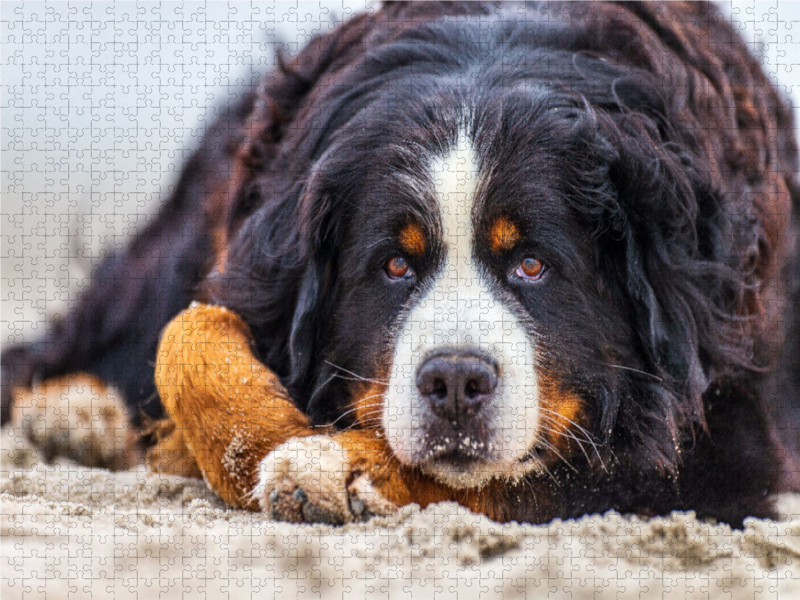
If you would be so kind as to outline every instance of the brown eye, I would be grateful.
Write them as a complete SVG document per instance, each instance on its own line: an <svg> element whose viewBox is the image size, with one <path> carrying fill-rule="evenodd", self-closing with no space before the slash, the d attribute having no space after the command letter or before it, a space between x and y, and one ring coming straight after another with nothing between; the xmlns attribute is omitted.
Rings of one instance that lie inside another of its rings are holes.
<svg viewBox="0 0 800 600"><path fill-rule="evenodd" d="M541 278L545 270L544 264L538 259L531 257L525 257L515 271L515 275L520 278L534 281Z"/></svg>
<svg viewBox="0 0 800 600"><path fill-rule="evenodd" d="M391 279L400 279L412 276L413 272L408 263L402 256L394 256L387 261L385 268L386 272Z"/></svg>

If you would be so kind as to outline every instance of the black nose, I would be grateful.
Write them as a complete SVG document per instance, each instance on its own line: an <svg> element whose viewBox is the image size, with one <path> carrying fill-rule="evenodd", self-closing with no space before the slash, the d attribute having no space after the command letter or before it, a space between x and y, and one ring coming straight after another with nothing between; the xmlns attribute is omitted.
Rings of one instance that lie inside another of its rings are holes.
<svg viewBox="0 0 800 600"><path fill-rule="evenodd" d="M427 401L432 412L437 416L457 423L459 419L473 417L490 401L497 386L497 372L491 359L471 353L436 353L424 361L417 371L416 384L421 394Z"/></svg>

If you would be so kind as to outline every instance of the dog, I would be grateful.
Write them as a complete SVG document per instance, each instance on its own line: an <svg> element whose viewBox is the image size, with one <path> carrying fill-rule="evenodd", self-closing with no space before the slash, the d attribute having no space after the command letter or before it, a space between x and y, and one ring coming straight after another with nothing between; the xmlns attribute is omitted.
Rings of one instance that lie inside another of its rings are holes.
<svg viewBox="0 0 800 600"><path fill-rule="evenodd" d="M91 464L124 468L135 444L127 433L169 415L175 444L160 449L156 462L167 466L177 453L227 501L294 521L345 522L413 502L456 501L496 519L537 523L612 509L650 516L683 509L739 526L746 516L774 517L774 494L795 488L800 417L800 195L794 175L798 168L791 110L737 34L712 5L701 3L400 3L354 18L314 40L221 117L186 166L176 190L152 225L101 266L79 307L42 340L3 353L3 421L19 425L52 456L63 452ZM79 424L92 435L70 435Z"/></svg>

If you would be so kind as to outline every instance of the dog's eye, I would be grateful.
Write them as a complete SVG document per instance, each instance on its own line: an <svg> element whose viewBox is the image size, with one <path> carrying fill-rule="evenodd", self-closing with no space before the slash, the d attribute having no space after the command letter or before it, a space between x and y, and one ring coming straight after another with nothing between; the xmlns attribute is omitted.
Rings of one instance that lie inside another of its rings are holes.
<svg viewBox="0 0 800 600"><path fill-rule="evenodd" d="M546 269L544 263L539 259L532 257L524 257L521 261L515 272L515 275L520 278L530 281L535 281L541 278Z"/></svg>
<svg viewBox="0 0 800 600"><path fill-rule="evenodd" d="M394 256L388 260L385 266L385 270L388 276L393 279L399 279L408 278L414 275L413 271L406 260L401 256Z"/></svg>

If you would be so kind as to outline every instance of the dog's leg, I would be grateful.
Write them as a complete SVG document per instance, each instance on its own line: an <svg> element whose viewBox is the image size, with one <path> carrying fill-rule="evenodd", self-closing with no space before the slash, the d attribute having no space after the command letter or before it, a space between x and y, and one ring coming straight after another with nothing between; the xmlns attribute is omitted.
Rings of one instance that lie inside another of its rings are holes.
<svg viewBox="0 0 800 600"><path fill-rule="evenodd" d="M162 419L152 424L146 431L146 435L152 435L157 442L147 450L145 461L151 470L164 474L198 478L203 476L193 456L186 443L181 430L176 428L175 423L168 419Z"/></svg>
<svg viewBox="0 0 800 600"><path fill-rule="evenodd" d="M423 505L444 500L469 500L470 493L459 499L454 490L399 462L380 428L374 427L349 428L335 433L294 439L278 447L259 464L258 500L263 508L278 518L291 521L319 521L331 523L343 523L393 511L397 507L413 502ZM353 414L356 422L374 422L376 400L385 390L379 385L370 385L353 394L348 411ZM466 505L484 506L479 502Z"/></svg>
<svg viewBox="0 0 800 600"><path fill-rule="evenodd" d="M155 377L158 391L167 412L175 425L173 435L180 435L210 487L225 501L236 506L256 507L257 503L248 495L256 485L257 462L281 443L293 437L313 434L306 418L292 403L276 376L251 354L249 330L242 320L225 308L194 304L171 321L163 331L157 355ZM164 454L160 452L160 461L163 466Z"/></svg>

